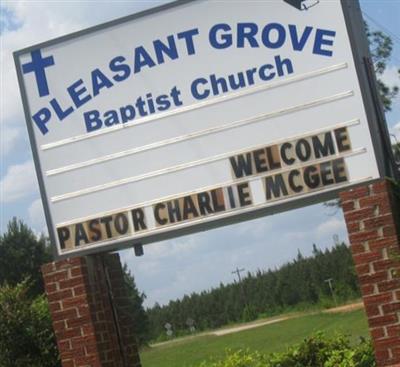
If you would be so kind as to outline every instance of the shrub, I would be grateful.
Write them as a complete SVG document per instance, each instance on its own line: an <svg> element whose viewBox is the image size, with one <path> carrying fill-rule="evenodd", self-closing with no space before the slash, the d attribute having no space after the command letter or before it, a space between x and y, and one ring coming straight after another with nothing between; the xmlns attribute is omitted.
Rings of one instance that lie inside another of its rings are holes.
<svg viewBox="0 0 400 367"><path fill-rule="evenodd" d="M315 335L306 339L298 345L290 348L285 352L281 353L275 353L268 355L263 355L257 352L243 351L227 352L227 356L223 360L215 362L214 361L204 362L198 367L340 367L372 367L376 366L373 350L371 343L362 338L357 346L352 346L348 337L341 335L329 338L322 333L318 333Z"/></svg>
<svg viewBox="0 0 400 367"><path fill-rule="evenodd" d="M199 367L263 367L268 366L266 357L258 352L251 352L248 350L240 350L236 351L227 351L227 355L225 359L220 361L212 362L202 362Z"/></svg>
<svg viewBox="0 0 400 367"><path fill-rule="evenodd" d="M26 280L13 287L6 285L0 288L0 367L56 367L61 366L59 359L56 343L52 327L48 304L44 296L38 296L34 298L29 297L29 285Z"/></svg>
<svg viewBox="0 0 400 367"><path fill-rule="evenodd" d="M254 306L248 305L246 305L243 311L242 320L245 322L249 322L257 319L258 315L257 311L255 310Z"/></svg>

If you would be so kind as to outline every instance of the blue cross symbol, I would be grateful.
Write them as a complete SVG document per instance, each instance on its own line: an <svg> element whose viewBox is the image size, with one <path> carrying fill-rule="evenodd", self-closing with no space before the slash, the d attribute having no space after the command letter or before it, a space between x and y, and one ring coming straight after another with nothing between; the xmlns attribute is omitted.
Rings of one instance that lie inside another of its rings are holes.
<svg viewBox="0 0 400 367"><path fill-rule="evenodd" d="M45 68L54 65L54 58L51 56L43 58L40 49L31 52L32 61L21 66L24 74L34 72L40 97L49 95L49 90L48 86L45 72Z"/></svg>

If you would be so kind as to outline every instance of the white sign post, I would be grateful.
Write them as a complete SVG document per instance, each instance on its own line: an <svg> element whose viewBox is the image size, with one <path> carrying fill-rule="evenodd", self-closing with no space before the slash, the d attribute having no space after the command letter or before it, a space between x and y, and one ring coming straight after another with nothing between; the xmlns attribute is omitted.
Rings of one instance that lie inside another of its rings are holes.
<svg viewBox="0 0 400 367"><path fill-rule="evenodd" d="M366 106L370 96L365 90L359 50L355 50L356 35L348 19L359 20L355 1L307 1L283 0L250 2L188 1L174 3L73 34L16 52L15 57L27 122L49 228L58 256L63 257L126 247L136 243L145 243L247 219L335 197L339 189L382 177L380 138L370 139L378 131L376 120Z"/></svg>

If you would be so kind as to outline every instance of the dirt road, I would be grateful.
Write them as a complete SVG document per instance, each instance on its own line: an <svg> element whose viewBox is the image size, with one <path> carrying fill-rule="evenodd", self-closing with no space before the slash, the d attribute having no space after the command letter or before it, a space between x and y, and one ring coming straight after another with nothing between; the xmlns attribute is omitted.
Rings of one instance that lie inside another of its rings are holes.
<svg viewBox="0 0 400 367"><path fill-rule="evenodd" d="M179 338L164 342L152 344L151 347L156 347L170 344L174 343L178 343L182 341L208 335L213 336L222 336L247 330L277 323L291 319L300 317L306 315L315 314L320 312L325 313L332 313L349 312L357 310L363 308L363 302L359 302L351 304L316 312L306 313L301 313L275 318L264 319L251 322L230 327L223 328L211 331L201 333L190 336Z"/></svg>
<svg viewBox="0 0 400 367"><path fill-rule="evenodd" d="M281 322L289 319L293 317L286 316L288 317L284 317L270 320L253 322L225 329L220 329L207 333L210 335L222 336L225 335L238 332L255 328L280 322Z"/></svg>

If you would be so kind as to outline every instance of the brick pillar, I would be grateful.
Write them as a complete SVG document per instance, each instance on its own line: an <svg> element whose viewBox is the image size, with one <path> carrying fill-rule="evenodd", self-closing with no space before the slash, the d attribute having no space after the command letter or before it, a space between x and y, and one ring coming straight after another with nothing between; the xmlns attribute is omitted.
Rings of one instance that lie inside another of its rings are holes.
<svg viewBox="0 0 400 367"><path fill-rule="evenodd" d="M118 254L108 254L76 258L50 263L43 266L42 271L55 333L63 367L141 367L136 340L134 334L134 326L129 311L129 304L123 278L123 273ZM114 310L111 301L112 297L115 305Z"/></svg>
<svg viewBox="0 0 400 367"><path fill-rule="evenodd" d="M381 180L372 184L356 188L340 194L354 261L361 289L370 331L373 341L377 363L379 367L386 366L400 366L400 273L399 226L396 202L391 183L385 180Z"/></svg>

